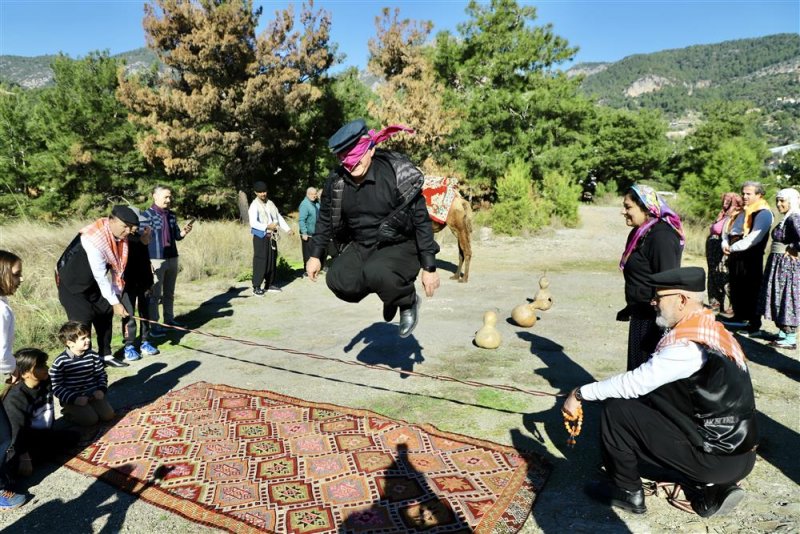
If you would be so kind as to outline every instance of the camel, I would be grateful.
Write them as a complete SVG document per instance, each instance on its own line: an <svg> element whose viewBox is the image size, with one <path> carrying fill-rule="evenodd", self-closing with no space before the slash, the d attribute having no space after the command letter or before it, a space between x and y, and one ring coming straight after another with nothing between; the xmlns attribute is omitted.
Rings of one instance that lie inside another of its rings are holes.
<svg viewBox="0 0 800 534"><path fill-rule="evenodd" d="M469 276L469 269L471 257L472 210L468 201L463 198L457 191L456 195L450 208L444 225L432 220L433 232L437 233L446 227L450 229L456 237L458 242L459 256L459 262L458 267L455 273L451 278L461 283L467 283Z"/></svg>

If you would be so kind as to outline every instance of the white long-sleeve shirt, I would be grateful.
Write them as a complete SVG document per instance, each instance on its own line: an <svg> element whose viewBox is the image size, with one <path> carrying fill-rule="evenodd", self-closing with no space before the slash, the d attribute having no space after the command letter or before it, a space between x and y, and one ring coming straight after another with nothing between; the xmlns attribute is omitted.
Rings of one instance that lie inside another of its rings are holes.
<svg viewBox="0 0 800 534"><path fill-rule="evenodd" d="M8 303L6 296L0 296L0 374L10 374L16 369L16 361L13 355L13 349L15 325L15 317Z"/></svg>
<svg viewBox="0 0 800 534"><path fill-rule="evenodd" d="M260 201L257 197L251 204L248 211L249 221L251 228L264 232L268 232L267 227L276 222L284 232L289 232L290 228L278 211L271 199L264 203L264 210L266 214L266 219L260 216L259 205Z"/></svg>
<svg viewBox="0 0 800 534"><path fill-rule="evenodd" d="M102 296L113 306L120 302L118 295L122 293L121 288L116 288L107 274L107 263L103 255L91 242L85 235L81 235L81 243L87 255L88 262L90 266L93 276L99 287Z"/></svg>
<svg viewBox="0 0 800 534"><path fill-rule="evenodd" d="M740 240L730 246L731 252L738 252L746 250L757 244L763 240L768 238L773 221L773 216L770 210L765 209L755 213L760 215L762 211L766 211L769 215L769 217L758 216L754 218L754 223L749 233ZM723 233L721 246L729 245L729 235L742 235L744 231L745 214L743 210L736 218L732 224L729 232Z"/></svg>
<svg viewBox="0 0 800 534"><path fill-rule="evenodd" d="M588 401L600 401L610 398L637 398L645 395L668 383L689 377L703 367L706 361L706 355L695 342L681 340L654 353L650 359L635 369L612 377L605 380L581 386L580 391L583 398Z"/></svg>

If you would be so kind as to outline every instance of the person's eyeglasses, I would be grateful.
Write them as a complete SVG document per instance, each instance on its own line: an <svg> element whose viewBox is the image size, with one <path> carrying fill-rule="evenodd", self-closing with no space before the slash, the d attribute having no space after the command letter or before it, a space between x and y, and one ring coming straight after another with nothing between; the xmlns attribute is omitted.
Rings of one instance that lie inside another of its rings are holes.
<svg viewBox="0 0 800 534"><path fill-rule="evenodd" d="M661 300L666 297L676 295L682 295L682 293L678 292L673 292L671 293L661 294L657 294L651 299L651 303L656 304L660 303Z"/></svg>

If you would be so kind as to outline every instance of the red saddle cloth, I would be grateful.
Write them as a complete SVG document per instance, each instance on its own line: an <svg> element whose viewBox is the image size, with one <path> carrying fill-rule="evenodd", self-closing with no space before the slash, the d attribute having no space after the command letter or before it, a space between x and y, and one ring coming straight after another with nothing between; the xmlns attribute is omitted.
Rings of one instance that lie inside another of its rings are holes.
<svg viewBox="0 0 800 534"><path fill-rule="evenodd" d="M458 193L457 186L458 182L456 178L426 176L423 187L422 193L425 198L430 218L434 221L441 224L445 224L450 209Z"/></svg>

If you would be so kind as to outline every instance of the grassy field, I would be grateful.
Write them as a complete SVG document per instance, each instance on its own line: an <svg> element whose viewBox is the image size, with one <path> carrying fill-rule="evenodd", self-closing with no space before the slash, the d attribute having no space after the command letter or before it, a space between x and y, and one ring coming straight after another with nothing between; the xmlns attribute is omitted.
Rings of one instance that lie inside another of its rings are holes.
<svg viewBox="0 0 800 534"><path fill-rule="evenodd" d="M90 221L69 220L57 225L38 223L16 223L0 227L0 249L12 251L22 258L24 281L16 294L8 299L16 318L15 350L25 347L37 347L54 354L61 349L55 335L67 318L59 302L54 279L54 267L63 250L81 228ZM235 222L211 222L197 221L192 232L179 246L180 264L179 286L198 280L212 278L235 281L247 280L251 277L252 247L251 236L248 228ZM300 240L296 232L292 236L282 234L279 244L280 260L279 275L286 276L290 270L300 268L302 263Z"/></svg>

